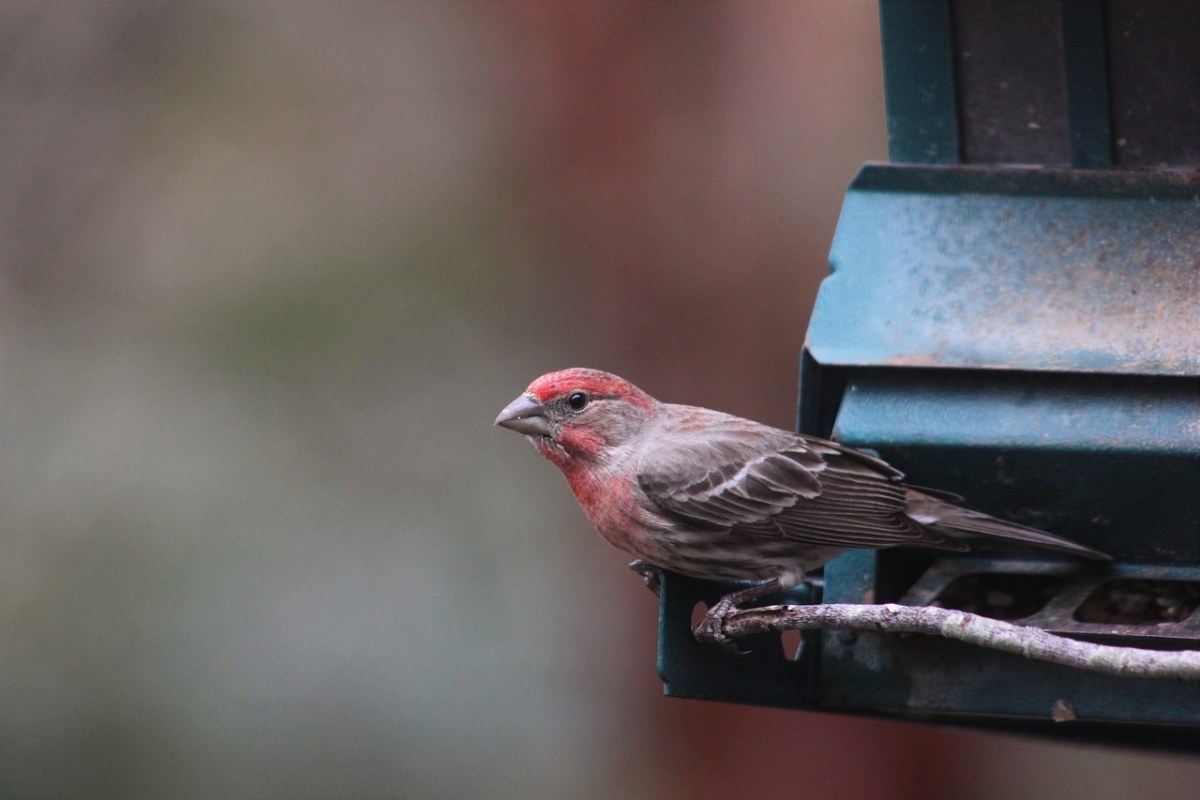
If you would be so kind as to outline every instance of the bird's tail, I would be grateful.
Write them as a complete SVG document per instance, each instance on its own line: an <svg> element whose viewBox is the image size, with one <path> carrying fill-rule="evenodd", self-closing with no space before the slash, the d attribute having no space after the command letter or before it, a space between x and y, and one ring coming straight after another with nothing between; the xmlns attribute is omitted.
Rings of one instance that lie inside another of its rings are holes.
<svg viewBox="0 0 1200 800"><path fill-rule="evenodd" d="M955 537L966 535L1014 541L1097 561L1111 561L1111 556L1059 536L964 508L914 489L909 489L907 493L906 515L921 524Z"/></svg>

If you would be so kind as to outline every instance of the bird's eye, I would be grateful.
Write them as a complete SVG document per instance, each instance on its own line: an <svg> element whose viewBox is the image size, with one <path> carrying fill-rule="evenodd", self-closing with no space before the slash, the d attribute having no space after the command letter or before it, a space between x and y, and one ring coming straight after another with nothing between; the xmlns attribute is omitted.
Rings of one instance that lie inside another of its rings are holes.
<svg viewBox="0 0 1200 800"><path fill-rule="evenodd" d="M587 394L583 392L577 391L570 394L567 399L567 402L570 408L577 411L582 409L589 403L589 398Z"/></svg>

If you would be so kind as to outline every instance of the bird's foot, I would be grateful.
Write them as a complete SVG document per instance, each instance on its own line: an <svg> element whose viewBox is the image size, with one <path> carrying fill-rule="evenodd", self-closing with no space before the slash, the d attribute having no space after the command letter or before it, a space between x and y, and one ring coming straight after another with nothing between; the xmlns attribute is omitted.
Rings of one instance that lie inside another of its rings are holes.
<svg viewBox="0 0 1200 800"><path fill-rule="evenodd" d="M750 652L739 649L733 640L724 633L724 625L726 618L738 612L740 603L753 601L780 589L780 581L776 579L768 579L744 589L727 594L722 597L708 609L704 617L693 629L693 636L698 642L717 645L728 652L744 655Z"/></svg>
<svg viewBox="0 0 1200 800"><path fill-rule="evenodd" d="M738 648L734 640L727 636L724 631L724 624L726 617L740 610L735 603L733 595L726 595L708 609L705 615L693 628L693 636L699 643L716 645L728 652L738 655L746 655L750 652Z"/></svg>
<svg viewBox="0 0 1200 800"><path fill-rule="evenodd" d="M656 597L660 596L661 590L661 572L659 568L640 559L636 559L629 564L629 568L640 575L645 585Z"/></svg>

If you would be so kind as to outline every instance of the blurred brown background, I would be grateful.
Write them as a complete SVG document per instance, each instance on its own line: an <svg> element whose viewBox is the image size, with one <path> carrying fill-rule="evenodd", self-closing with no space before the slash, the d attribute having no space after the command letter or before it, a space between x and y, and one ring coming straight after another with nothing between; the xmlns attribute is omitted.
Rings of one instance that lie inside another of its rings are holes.
<svg viewBox="0 0 1200 800"><path fill-rule="evenodd" d="M902 725L663 699L654 668L655 603L619 555L589 530L557 473L517 437L491 428L495 413L540 372L576 364L616 370L665 399L709 405L788 427L793 421L798 353L845 186L863 160L886 158L877 14L873 0L718 4L702 2L442 3L3 2L0 14L0 797L838 797L1110 798L1188 796L1200 780L1200 762Z"/></svg>

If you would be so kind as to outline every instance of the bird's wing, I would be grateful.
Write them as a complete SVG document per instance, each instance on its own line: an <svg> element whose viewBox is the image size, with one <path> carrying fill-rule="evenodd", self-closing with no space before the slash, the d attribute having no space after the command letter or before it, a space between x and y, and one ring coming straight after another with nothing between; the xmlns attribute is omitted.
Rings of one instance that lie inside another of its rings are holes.
<svg viewBox="0 0 1200 800"><path fill-rule="evenodd" d="M657 444L641 455L637 475L643 493L667 515L696 528L781 538L822 546L871 547L911 544L962 549L963 545L910 519L904 513L907 500L901 473L878 458L835 443L795 434L736 417L702 409L686 409L690 413L674 415L672 426L655 437Z"/></svg>

